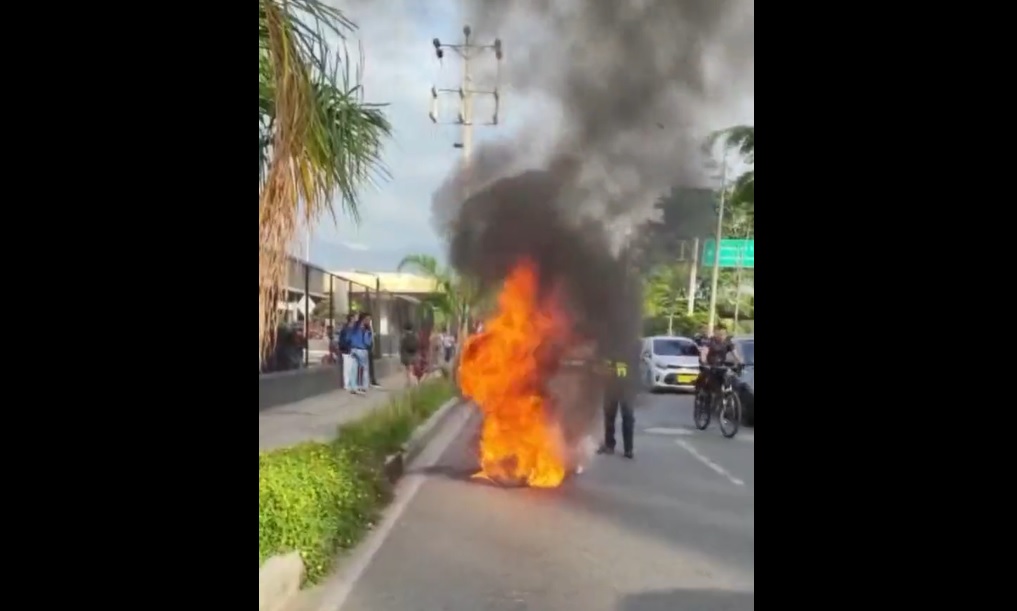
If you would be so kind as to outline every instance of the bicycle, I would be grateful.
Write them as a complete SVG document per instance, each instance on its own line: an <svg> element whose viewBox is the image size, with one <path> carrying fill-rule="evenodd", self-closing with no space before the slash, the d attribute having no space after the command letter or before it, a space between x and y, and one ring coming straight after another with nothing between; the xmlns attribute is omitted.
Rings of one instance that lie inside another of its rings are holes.
<svg viewBox="0 0 1017 611"><path fill-rule="evenodd" d="M706 380L712 390L696 391L694 411L694 423L697 429L704 430L708 427L713 413L717 414L718 424L722 434L725 438L731 438L735 436L739 429L742 413L742 406L735 388L737 373L741 371L742 365L722 365L720 366L705 366L701 369L704 375L712 376L717 373L721 373L723 377L719 388L715 387L713 380Z"/></svg>

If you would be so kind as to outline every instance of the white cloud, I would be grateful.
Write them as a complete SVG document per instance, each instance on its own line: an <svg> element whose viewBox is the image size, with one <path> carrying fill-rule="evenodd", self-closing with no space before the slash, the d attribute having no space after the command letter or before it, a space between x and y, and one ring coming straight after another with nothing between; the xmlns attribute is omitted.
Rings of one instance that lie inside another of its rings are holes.
<svg viewBox="0 0 1017 611"><path fill-rule="evenodd" d="M454 65L440 66L433 52L432 38L442 35L448 24L459 22L456 4L449 0L426 2L410 0L363 1L339 3L345 14L360 26L355 39L347 43L350 53L355 55L358 41L364 47L364 68L363 83L366 101L387 103L386 112L393 126L393 136L384 149L384 159L392 178L364 191L361 198L361 223L358 228L349 218L340 217L338 227L328 218L315 231L315 240L325 244L357 245L373 249L394 250L403 244L441 249L440 241L430 223L431 195L458 159L457 151L451 146L458 136L454 127L433 125L427 117L431 85L453 77ZM322 261L323 264L341 266L339 261Z"/></svg>

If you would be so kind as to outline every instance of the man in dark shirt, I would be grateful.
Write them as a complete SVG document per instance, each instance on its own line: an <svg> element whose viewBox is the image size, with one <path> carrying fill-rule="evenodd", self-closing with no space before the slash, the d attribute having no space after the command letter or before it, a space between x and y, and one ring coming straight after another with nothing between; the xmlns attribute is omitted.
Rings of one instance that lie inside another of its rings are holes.
<svg viewBox="0 0 1017 611"><path fill-rule="evenodd" d="M620 354L618 358L605 361L602 372L606 380L604 392L604 442L598 450L599 454L613 454L616 444L615 429L619 408L622 416L622 437L624 456L629 459L633 458L634 422L633 400L636 393L635 356L638 352L638 346L634 346L633 354Z"/></svg>
<svg viewBox="0 0 1017 611"><path fill-rule="evenodd" d="M368 363L369 383L372 388L381 388L376 376L376 367L375 362L376 356L376 347L374 344L374 337L373 320L369 313L364 313L368 315L363 320L364 327L368 330L370 338L370 344L368 348Z"/></svg>
<svg viewBox="0 0 1017 611"><path fill-rule="evenodd" d="M400 361L405 371L406 381L407 387L412 386L415 380L419 381L419 377L416 377L416 366L420 358L419 351L420 344L419 337L414 331L412 323L408 322L404 326L403 334L400 339Z"/></svg>
<svg viewBox="0 0 1017 611"><path fill-rule="evenodd" d="M721 376L722 372L719 368L731 361L735 364L741 364L742 360L733 342L727 334L726 326L717 325L713 335L701 349L700 359L704 369L697 384L698 390L704 383L708 389L711 383L717 386L722 381Z"/></svg>

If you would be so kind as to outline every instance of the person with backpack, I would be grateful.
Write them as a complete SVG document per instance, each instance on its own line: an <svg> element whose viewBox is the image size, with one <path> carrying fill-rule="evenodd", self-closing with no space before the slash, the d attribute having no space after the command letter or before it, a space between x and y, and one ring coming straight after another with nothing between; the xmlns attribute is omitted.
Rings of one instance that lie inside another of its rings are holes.
<svg viewBox="0 0 1017 611"><path fill-rule="evenodd" d="M354 380L357 374L357 364L351 353L352 346L350 336L355 326L356 326L354 313L347 314L345 323L336 336L336 344L341 367L343 388L352 391L356 388Z"/></svg>
<svg viewBox="0 0 1017 611"><path fill-rule="evenodd" d="M366 395L367 386L370 381L370 353L373 343L373 335L370 323L370 313L361 311L356 322L352 327L349 336L351 347L350 353L355 364L354 366L351 387L351 393L358 395Z"/></svg>
<svg viewBox="0 0 1017 611"><path fill-rule="evenodd" d="M418 335L414 331L412 323L408 322L404 326L403 333L400 339L399 349L400 355L400 361L405 371L406 377L406 385L410 386L414 385L416 379L415 372L416 367L420 358L420 343Z"/></svg>

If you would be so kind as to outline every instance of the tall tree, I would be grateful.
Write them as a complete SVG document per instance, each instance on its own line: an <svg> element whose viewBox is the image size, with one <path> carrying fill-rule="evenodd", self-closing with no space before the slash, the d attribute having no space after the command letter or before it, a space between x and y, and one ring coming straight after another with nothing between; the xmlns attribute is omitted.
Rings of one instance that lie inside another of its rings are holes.
<svg viewBox="0 0 1017 611"><path fill-rule="evenodd" d="M725 212L724 235L729 237L750 238L754 235L754 126L738 125L713 133L708 140L707 147L712 148L719 142L726 151L735 153L748 168L733 180L727 191L727 204ZM730 309L731 314L740 318L751 318L754 314L754 297L752 293L752 270L725 270L720 279L720 288L726 295L726 303L721 309Z"/></svg>
<svg viewBox="0 0 1017 611"><path fill-rule="evenodd" d="M651 270L661 265L672 263L683 256L689 261L692 257L693 238L707 238L715 232L717 193L711 188L674 187L665 195L660 197L655 205L658 216L657 220L649 223L639 232L637 240L637 261L641 269Z"/></svg>
<svg viewBox="0 0 1017 611"><path fill-rule="evenodd" d="M469 331L469 324L477 309L485 300L477 284L469 278L458 275L450 268L441 266L435 257L428 255L414 254L404 257L398 266L398 270L411 269L435 281L436 293L426 299L427 303L440 312L444 313L458 328L458 339L452 361L457 362L461 350ZM457 367L453 367L452 372L453 380L457 374Z"/></svg>
<svg viewBox="0 0 1017 611"><path fill-rule="evenodd" d="M325 43L324 34L331 31L342 40L357 27L339 11L318 0L259 0L259 338L262 355L270 351L278 315L275 303L284 293L289 249L299 225L311 226L326 213L337 221L336 204L356 222L359 217L359 192L364 186L386 174L379 157L383 141L392 130L379 105L364 102L361 84L362 63L354 69L347 53L333 53Z"/></svg>
<svg viewBox="0 0 1017 611"><path fill-rule="evenodd" d="M663 316L667 318L667 334L674 335L674 321L676 316L687 310L688 298L688 284L691 270L689 264L672 264L659 266L653 270L645 282L644 291L645 304L643 309L651 316Z"/></svg>
<svg viewBox="0 0 1017 611"><path fill-rule="evenodd" d="M754 206L754 126L740 125L715 132L708 138L707 146L712 147L719 142L727 149L738 154L743 162L751 167L737 177L733 183L730 195L733 206Z"/></svg>
<svg viewBox="0 0 1017 611"><path fill-rule="evenodd" d="M428 303L459 325L461 333L464 334L474 309L480 301L481 296L475 283L464 277L456 274L454 270L440 265L435 257L428 255L414 254L403 257L398 266L398 270L410 269L435 281L436 293L427 299Z"/></svg>
<svg viewBox="0 0 1017 611"><path fill-rule="evenodd" d="M418 254L404 256L398 265L397 270L401 271L409 269L434 281L435 292L425 297L423 301L439 313L447 320L454 318L458 309L455 296L454 277L450 270L440 266L436 258L430 255Z"/></svg>

